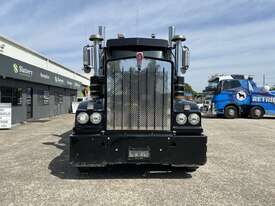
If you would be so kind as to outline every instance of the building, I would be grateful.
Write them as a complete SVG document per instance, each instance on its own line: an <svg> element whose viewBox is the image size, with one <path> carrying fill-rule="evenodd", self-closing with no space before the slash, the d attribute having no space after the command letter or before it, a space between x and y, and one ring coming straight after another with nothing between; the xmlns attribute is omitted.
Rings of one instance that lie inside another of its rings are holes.
<svg viewBox="0 0 275 206"><path fill-rule="evenodd" d="M42 118L49 117L70 112L71 108L71 102L75 100L81 90L89 84L89 79L45 57L40 54L22 46L21 45L2 36L0 36L0 103L12 103L12 124L28 120L36 120Z"/></svg>

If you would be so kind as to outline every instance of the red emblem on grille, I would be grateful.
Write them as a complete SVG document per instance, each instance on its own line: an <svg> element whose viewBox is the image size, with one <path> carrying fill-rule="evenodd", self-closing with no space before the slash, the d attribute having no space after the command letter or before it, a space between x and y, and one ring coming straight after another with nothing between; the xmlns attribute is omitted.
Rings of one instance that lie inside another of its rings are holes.
<svg viewBox="0 0 275 206"><path fill-rule="evenodd" d="M137 52L136 54L137 66L140 68L142 64L142 61L144 57L143 52Z"/></svg>

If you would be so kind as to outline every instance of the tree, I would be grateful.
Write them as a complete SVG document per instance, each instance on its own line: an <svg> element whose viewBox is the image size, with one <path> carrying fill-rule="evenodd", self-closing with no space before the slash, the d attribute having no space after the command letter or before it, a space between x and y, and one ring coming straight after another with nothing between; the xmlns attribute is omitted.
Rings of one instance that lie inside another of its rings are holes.
<svg viewBox="0 0 275 206"><path fill-rule="evenodd" d="M193 89L191 85L187 83L185 83L185 91L186 93L190 93L193 95L191 96L196 96L197 94L198 93L194 90Z"/></svg>

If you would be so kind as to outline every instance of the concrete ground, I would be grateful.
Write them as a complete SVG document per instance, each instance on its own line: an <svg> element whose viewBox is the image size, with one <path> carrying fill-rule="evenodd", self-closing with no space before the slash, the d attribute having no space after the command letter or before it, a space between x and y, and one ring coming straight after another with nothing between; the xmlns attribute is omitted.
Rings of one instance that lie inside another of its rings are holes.
<svg viewBox="0 0 275 206"><path fill-rule="evenodd" d="M18 126L10 130L0 130L0 205L114 205L275 205L275 119L269 118L261 120L241 119L232 120L204 118L203 123L205 132L208 136L208 163L190 176L178 170L171 173L151 174L150 169L142 166L134 167L122 166L93 171L88 174L79 175L77 170L68 165L68 136L72 127L73 121L73 115L63 115L48 121L33 122Z"/></svg>

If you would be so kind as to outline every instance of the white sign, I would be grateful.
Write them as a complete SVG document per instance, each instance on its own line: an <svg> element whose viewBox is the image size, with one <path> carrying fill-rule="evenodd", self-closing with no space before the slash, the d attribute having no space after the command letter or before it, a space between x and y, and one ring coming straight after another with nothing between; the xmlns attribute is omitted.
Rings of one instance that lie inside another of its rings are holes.
<svg viewBox="0 0 275 206"><path fill-rule="evenodd" d="M275 97L265 96L254 96L252 99L253 102L266 103L271 103L275 104Z"/></svg>
<svg viewBox="0 0 275 206"><path fill-rule="evenodd" d="M15 62L13 65L13 69L14 73L29 77L32 77L33 73L34 72L26 68L21 65L17 65Z"/></svg>
<svg viewBox="0 0 275 206"><path fill-rule="evenodd" d="M51 77L47 74L40 72L40 76L41 78L49 80L50 78Z"/></svg>
<svg viewBox="0 0 275 206"><path fill-rule="evenodd" d="M0 103L0 129L4 129L11 128L11 122L12 114L11 103Z"/></svg>

